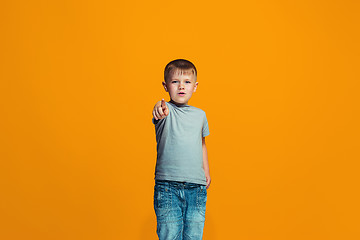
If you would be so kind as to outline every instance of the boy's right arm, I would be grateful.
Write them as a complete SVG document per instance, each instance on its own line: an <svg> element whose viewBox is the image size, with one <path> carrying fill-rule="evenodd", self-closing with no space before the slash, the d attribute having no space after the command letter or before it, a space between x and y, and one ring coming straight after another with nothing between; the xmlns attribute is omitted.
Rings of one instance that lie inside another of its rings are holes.
<svg viewBox="0 0 360 240"><path fill-rule="evenodd" d="M167 107L164 99L161 100L155 104L152 114L156 121L157 120L165 118L169 114L169 110L168 107Z"/></svg>

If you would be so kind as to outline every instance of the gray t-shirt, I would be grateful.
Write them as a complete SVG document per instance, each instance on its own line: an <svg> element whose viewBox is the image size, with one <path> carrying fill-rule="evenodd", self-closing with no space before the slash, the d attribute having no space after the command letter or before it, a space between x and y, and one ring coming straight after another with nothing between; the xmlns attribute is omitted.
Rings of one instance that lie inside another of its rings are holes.
<svg viewBox="0 0 360 240"><path fill-rule="evenodd" d="M187 105L177 105L171 102L166 102L169 112L168 116L159 120L152 119L152 121L155 126L157 146L157 159L155 171L155 180L164 180L188 182L206 185L206 179L203 167L202 137L208 136L210 134L207 120L205 112L202 110L193 106Z"/></svg>

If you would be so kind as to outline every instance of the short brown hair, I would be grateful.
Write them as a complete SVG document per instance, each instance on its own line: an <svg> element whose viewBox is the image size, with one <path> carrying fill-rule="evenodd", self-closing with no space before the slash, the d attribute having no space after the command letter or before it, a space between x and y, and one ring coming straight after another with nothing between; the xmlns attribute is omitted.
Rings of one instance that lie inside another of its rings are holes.
<svg viewBox="0 0 360 240"><path fill-rule="evenodd" d="M187 74L193 74L194 76L195 81L197 81L197 71L195 65L191 62L187 60L183 59L177 59L168 63L165 68L164 73L164 79L166 83L169 78L177 71L179 71L181 75L182 74L186 73Z"/></svg>

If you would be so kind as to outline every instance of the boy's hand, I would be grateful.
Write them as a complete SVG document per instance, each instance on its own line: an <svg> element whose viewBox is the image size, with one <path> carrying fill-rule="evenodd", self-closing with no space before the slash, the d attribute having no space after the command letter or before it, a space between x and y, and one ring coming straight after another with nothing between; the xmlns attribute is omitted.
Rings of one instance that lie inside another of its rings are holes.
<svg viewBox="0 0 360 240"><path fill-rule="evenodd" d="M164 99L162 99L162 100L156 103L153 110L153 115L156 120L162 119L169 115L169 111L168 107L167 107Z"/></svg>
<svg viewBox="0 0 360 240"><path fill-rule="evenodd" d="M210 175L206 175L206 180L207 184L206 185L206 189L208 189L210 187L211 179Z"/></svg>

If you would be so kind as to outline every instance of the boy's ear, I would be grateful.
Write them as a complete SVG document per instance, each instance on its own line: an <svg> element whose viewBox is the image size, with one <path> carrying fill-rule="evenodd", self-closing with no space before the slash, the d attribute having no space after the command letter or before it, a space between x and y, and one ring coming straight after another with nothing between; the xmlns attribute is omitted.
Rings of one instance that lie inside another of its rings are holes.
<svg viewBox="0 0 360 240"><path fill-rule="evenodd" d="M194 91L195 93L198 85L198 82L195 83Z"/></svg>
<svg viewBox="0 0 360 240"><path fill-rule="evenodd" d="M167 93L168 91L166 85L167 84L163 81L162 83L164 88Z"/></svg>

